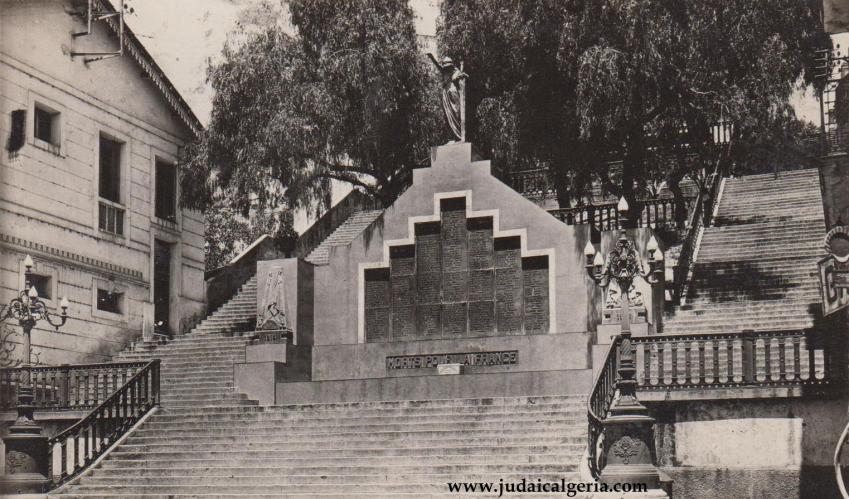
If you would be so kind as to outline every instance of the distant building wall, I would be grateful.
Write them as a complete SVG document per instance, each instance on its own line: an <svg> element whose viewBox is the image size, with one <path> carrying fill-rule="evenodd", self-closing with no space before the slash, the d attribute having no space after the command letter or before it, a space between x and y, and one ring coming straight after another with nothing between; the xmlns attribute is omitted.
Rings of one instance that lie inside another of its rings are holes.
<svg viewBox="0 0 849 499"><path fill-rule="evenodd" d="M13 111L26 111L25 140L20 150L0 152L0 302L7 303L23 285L23 259L28 253L36 260L35 271L50 298L47 305L56 306L60 296L68 295L71 319L58 333L40 325L33 333L33 346L42 364L104 361L142 331L143 324L152 324L154 253L155 240L170 249L171 263L168 269L169 327L175 333L205 311L204 280L204 228L202 214L177 207L169 218L158 218L155 203L157 161L165 168L174 165L180 147L193 135L130 55L84 64L82 57L70 58L69 51L115 51L118 41L102 23L93 23L93 34L75 39L70 34L85 30L80 18L70 15L72 2L54 1L50 2L4 2L0 18L0 134L4 147L13 135ZM101 197L99 172L102 136L121 143L117 186L119 202L108 202ZM36 110L51 114L50 142L36 137ZM103 206L109 206L113 219L121 211L121 228L102 229ZM114 303L98 307L98 290L117 296Z"/></svg>

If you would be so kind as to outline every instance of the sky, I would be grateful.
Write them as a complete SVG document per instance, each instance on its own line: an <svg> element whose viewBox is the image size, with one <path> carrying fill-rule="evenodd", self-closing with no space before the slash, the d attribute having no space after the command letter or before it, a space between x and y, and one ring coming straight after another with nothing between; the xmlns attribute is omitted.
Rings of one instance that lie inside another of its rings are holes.
<svg viewBox="0 0 849 499"><path fill-rule="evenodd" d="M202 123L206 124L210 114L212 92L205 80L208 61L218 59L229 32L234 28L239 12L257 1L254 0L126 0L127 5L132 6L135 12L125 17L127 23L192 108ZM416 16L417 33L425 35L433 35L438 14L438 0L410 0Z"/></svg>

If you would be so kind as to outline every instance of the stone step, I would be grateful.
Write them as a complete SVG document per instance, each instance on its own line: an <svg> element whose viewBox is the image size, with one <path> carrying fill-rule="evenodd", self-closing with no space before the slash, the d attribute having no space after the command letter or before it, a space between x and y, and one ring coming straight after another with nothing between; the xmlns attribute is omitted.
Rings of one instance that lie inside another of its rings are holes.
<svg viewBox="0 0 849 499"><path fill-rule="evenodd" d="M139 435L133 434L126 440L124 445L135 446L166 447L176 445L198 446L211 451L219 446L231 446L236 443L244 450L286 448L304 443L325 444L336 446L370 442L390 442L399 441L412 442L439 439L461 439L465 442L469 439L550 438L559 443L580 443L585 441L585 435L578 431L568 431L560 425L524 425L520 428L512 427L508 424L499 428L487 429L477 428L460 431L451 429L445 430L432 429L404 430L376 430L364 433L339 429L335 432L295 431L284 433L252 435L205 435L195 436L185 435L175 440L172 435L156 436Z"/></svg>
<svg viewBox="0 0 849 499"><path fill-rule="evenodd" d="M247 454L253 455L264 451L273 453L285 450L328 449L348 448L364 451L372 448L377 444L384 446L391 444L401 444L412 449L433 446L440 438L416 438L370 439L361 437L344 441L337 439L323 440L319 438L307 440L290 440L251 444L237 447ZM453 436L465 445L477 446L487 444L508 445L544 445L553 443L562 444L571 444L578 447L586 446L586 437L557 437L552 434L536 434L513 436L492 436L472 437L459 434ZM221 443L209 443L185 445L181 442L172 442L168 443L134 444L124 443L121 448L127 452L147 453L152 452L183 452L188 451L202 455L207 452L228 451L234 447L233 442Z"/></svg>
<svg viewBox="0 0 849 499"><path fill-rule="evenodd" d="M500 465L509 464L515 466L555 463L561 466L569 466L575 456L565 453L532 453L524 454L518 452L514 454L445 454L396 456L351 455L344 457L329 456L325 457L310 456L262 459L245 459L227 463L220 459L192 459L190 468L183 460L166 460L158 461L151 466L139 466L145 460L125 459L107 460L93 470L92 474L111 473L133 476L145 475L147 472L178 475L199 469L236 476L259 476L267 474L280 474L281 470L288 469L330 467L348 468L377 466L381 467L398 466L471 465Z"/></svg>
<svg viewBox="0 0 849 499"><path fill-rule="evenodd" d="M504 467L482 467L467 469L461 466L454 470L449 467L443 471L427 468L420 470L407 468L389 469L382 473L377 470L363 470L359 474L339 472L315 473L281 473L275 476L264 475L256 476L219 476L197 473L182 476L160 475L147 475L143 477L125 476L104 477L94 476L87 479L81 489L87 489L119 483L121 487L141 487L156 483L155 487L181 487L200 486L205 487L218 486L223 488L235 486L249 487L252 492L261 487L277 486L287 490L289 486L312 485L331 486L348 485L373 487L385 484L395 484L410 481L443 482L441 487L446 488L445 481L473 482L506 480L513 476L519 482L524 476L528 480L558 481L563 477L559 474L569 471L574 473L575 467L568 468L563 465L536 465L523 467L528 471L512 471Z"/></svg>
<svg viewBox="0 0 849 499"><path fill-rule="evenodd" d="M812 323L767 323L760 321L747 324L721 324L717 325L691 324L686 324L680 325L673 323L664 325L664 334L701 334L732 333L741 332L745 330L760 331L784 331L803 330L811 327Z"/></svg>
<svg viewBox="0 0 849 499"><path fill-rule="evenodd" d="M266 494L284 497L293 494L308 494L312 495L339 494L362 496L378 493L396 495L414 492L420 494L446 493L447 489L446 482L489 482L498 483L502 478L505 483L519 482L524 478L529 481L560 482L561 479L578 479L577 475L568 478L562 474L519 475L479 474L477 475L424 475L418 478L412 477L396 482L388 480L380 484L361 483L321 484L321 482L308 484L287 483L279 485L255 485L250 487L251 494ZM245 498L245 485L179 485L161 486L148 484L135 486L130 485L74 486L71 492L75 494L109 494L114 497L119 495L145 493L143 494L214 494L241 494Z"/></svg>
<svg viewBox="0 0 849 499"><path fill-rule="evenodd" d="M485 442L469 442L461 441L436 443L424 441L432 445L412 446L408 445L398 446L377 445L357 447L346 446L334 448L321 446L297 448L280 448L272 450L245 450L231 447L228 449L215 451L205 450L180 449L173 451L165 451L161 450L146 452L142 449L120 446L111 452L109 462L127 461L136 463L140 460L152 463L177 460L185 462L199 460L224 462L231 465L258 461L268 463L284 459L339 458L346 457L357 458L364 455L372 457L410 457L456 455L466 456L483 454L490 455L515 455L561 453L572 455L576 452L581 453L586 447L586 441L579 444L564 444L551 441L545 443L513 442L499 442L489 439Z"/></svg>
<svg viewBox="0 0 849 499"><path fill-rule="evenodd" d="M153 429L201 429L208 428L212 429L255 426L275 426L288 427L294 425L309 428L317 426L328 427L365 425L430 424L438 425L445 424L460 424L476 422L499 422L506 418L524 423L528 422L556 420L576 421L585 424L586 411L574 408L570 410L556 410L529 412L505 413L470 412L429 412L421 415L409 414L382 414L360 415L354 413L304 417L296 414L263 414L254 418L234 417L229 415L214 417L170 415L166 408L158 414L156 418L148 422L145 427Z"/></svg>
<svg viewBox="0 0 849 499"><path fill-rule="evenodd" d="M533 397L528 399L523 398L489 399L441 399L430 401L355 402L343 403L264 406L254 409L249 413L258 414L285 415L297 414L330 414L342 412L355 412L362 415L362 411L371 411L381 413L409 412L413 414L437 411L443 411L447 409L463 412L477 412L504 413L562 410L584 410L585 397ZM229 409L222 411L209 411L209 414L234 411Z"/></svg>
<svg viewBox="0 0 849 499"><path fill-rule="evenodd" d="M300 434L326 434L338 432L341 426L329 426L312 424L299 421L297 425L293 424L280 425L256 424L240 428L234 428L230 425L223 425L208 427L197 425L191 427L172 425L167 427L147 425L133 433L134 436L143 437L213 437L272 436L276 433L283 432L287 435ZM349 431L412 431L487 430L499 429L517 425L516 421L503 418L499 420L488 420L464 422L446 421L440 423L420 422L409 422L369 424L362 424L355 420L351 425L343 427ZM525 420L521 423L533 423L537 427L553 428L569 437L576 433L583 435L586 431L585 422L578 419L552 419L545 420Z"/></svg>
<svg viewBox="0 0 849 499"><path fill-rule="evenodd" d="M499 428L504 425L533 423L543 426L554 426L566 429L576 427L581 431L585 431L583 418L576 415L572 417L564 417L558 413L547 417L536 416L521 418L489 417L483 416L470 418L454 417L443 417L433 421L424 419L410 421L409 418L397 418L393 421L388 418L374 418L365 422L360 418L355 418L332 420L328 419L314 420L309 419L299 420L258 421L235 428L231 421L209 422L178 422L166 424L152 422L137 430L135 434L142 435L171 435L183 432L187 435L250 434L264 434L275 429L288 432L315 431L321 433L335 431L340 427L352 430L364 430L383 429L387 430L420 429L482 428L487 429Z"/></svg>

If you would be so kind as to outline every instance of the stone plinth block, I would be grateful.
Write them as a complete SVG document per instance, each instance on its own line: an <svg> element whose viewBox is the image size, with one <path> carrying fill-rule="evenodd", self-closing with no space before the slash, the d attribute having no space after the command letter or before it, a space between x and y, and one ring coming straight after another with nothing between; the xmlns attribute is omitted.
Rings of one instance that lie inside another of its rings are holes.
<svg viewBox="0 0 849 499"><path fill-rule="evenodd" d="M265 344L247 345L245 352L245 360L248 363L263 362L274 362L287 363L287 351L288 345L285 343L269 343Z"/></svg>
<svg viewBox="0 0 849 499"><path fill-rule="evenodd" d="M452 363L450 364L439 364L437 367L437 373L440 375L458 375L463 373L463 366L458 363Z"/></svg>
<svg viewBox="0 0 849 499"><path fill-rule="evenodd" d="M597 327L597 344L602 345L607 345L612 343L613 338L621 333L621 324L618 323L614 324L602 324ZM641 337L649 335L649 324L645 322L640 323L632 323L630 326L632 337Z"/></svg>

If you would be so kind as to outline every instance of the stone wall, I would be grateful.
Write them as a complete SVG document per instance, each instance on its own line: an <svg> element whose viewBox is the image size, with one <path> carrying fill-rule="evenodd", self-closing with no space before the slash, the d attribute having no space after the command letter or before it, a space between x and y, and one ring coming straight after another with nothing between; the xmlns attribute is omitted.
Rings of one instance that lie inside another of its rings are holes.
<svg viewBox="0 0 849 499"><path fill-rule="evenodd" d="M847 397L836 397L697 401L650 404L651 414L657 419L656 436L660 468L675 481L673 492L676 498L697 499L717 497L812 498L839 498L831 462L836 444L847 419Z"/></svg>

